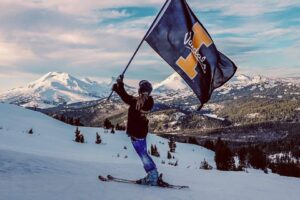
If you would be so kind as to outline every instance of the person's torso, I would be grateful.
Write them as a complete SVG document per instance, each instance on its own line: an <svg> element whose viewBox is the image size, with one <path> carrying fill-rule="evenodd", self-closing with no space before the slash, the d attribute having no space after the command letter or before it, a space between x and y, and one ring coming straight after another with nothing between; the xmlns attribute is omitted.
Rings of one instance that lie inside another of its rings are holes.
<svg viewBox="0 0 300 200"><path fill-rule="evenodd" d="M138 138L145 138L148 132L148 124L149 122L147 118L147 113L149 113L152 108L153 104L153 98L150 96L146 101L144 105L141 110L137 110L136 107L136 102L129 107L128 114L127 131L129 135ZM143 110L143 108L149 106L150 103L151 105L151 106L150 110Z"/></svg>

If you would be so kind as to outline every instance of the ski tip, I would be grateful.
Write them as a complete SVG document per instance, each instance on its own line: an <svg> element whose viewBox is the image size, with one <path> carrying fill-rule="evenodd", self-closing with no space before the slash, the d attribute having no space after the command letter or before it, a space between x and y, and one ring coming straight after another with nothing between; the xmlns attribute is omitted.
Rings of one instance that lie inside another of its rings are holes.
<svg viewBox="0 0 300 200"><path fill-rule="evenodd" d="M181 186L180 190L181 189L189 189L189 186Z"/></svg>
<svg viewBox="0 0 300 200"><path fill-rule="evenodd" d="M114 177L110 175L107 175L108 180L109 179L113 179Z"/></svg>
<svg viewBox="0 0 300 200"><path fill-rule="evenodd" d="M98 177L99 180L104 181L108 181L108 179L100 175Z"/></svg>

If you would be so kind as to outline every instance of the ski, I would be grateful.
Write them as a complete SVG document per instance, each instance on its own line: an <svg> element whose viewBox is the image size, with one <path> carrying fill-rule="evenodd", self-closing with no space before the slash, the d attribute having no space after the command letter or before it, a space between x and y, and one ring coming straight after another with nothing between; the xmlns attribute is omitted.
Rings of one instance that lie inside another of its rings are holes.
<svg viewBox="0 0 300 200"><path fill-rule="evenodd" d="M99 180L106 182L114 182L125 183L141 185L143 184L138 183L136 180L132 180L120 178L115 177L111 175L107 175L107 177L102 177L104 176L99 175ZM189 188L188 186L174 185L167 183L163 181L162 182L161 176L163 175L160 175L159 185L155 186L158 187L174 189L182 189ZM148 185L143 185L146 186Z"/></svg>
<svg viewBox="0 0 300 200"><path fill-rule="evenodd" d="M100 175L98 177L99 181L100 180L104 182L110 181L105 177Z"/></svg>

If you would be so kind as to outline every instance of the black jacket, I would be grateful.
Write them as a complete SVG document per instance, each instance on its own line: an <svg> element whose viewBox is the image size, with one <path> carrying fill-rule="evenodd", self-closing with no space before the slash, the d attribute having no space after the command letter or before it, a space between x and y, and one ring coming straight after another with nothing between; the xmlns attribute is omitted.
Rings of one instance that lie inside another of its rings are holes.
<svg viewBox="0 0 300 200"><path fill-rule="evenodd" d="M147 136L148 130L148 120L145 113L150 112L154 104L154 102L152 96L149 96L145 103L140 111L136 109L136 107L137 99L126 92L124 88L124 84L123 83L119 83L116 87L114 87L115 92L119 95L124 102L130 106L128 112L127 133L130 136L136 138L144 138Z"/></svg>

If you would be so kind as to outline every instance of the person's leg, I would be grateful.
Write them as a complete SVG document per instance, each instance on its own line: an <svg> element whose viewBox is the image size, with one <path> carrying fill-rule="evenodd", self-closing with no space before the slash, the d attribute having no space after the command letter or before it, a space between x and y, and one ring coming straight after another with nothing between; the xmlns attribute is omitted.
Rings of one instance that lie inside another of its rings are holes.
<svg viewBox="0 0 300 200"><path fill-rule="evenodd" d="M145 171L147 172L147 176L145 178L138 180L137 179L137 183L147 185L158 185L158 178L159 178L155 163L154 162L150 156L147 151L146 139L136 139L132 138L132 143L135 149L142 161L144 166Z"/></svg>
<svg viewBox="0 0 300 200"><path fill-rule="evenodd" d="M147 147L146 138L142 139L139 139L131 138L132 143L134 148L142 161L144 168L147 173L153 170L156 170L156 166L154 162L150 156L147 151Z"/></svg>

